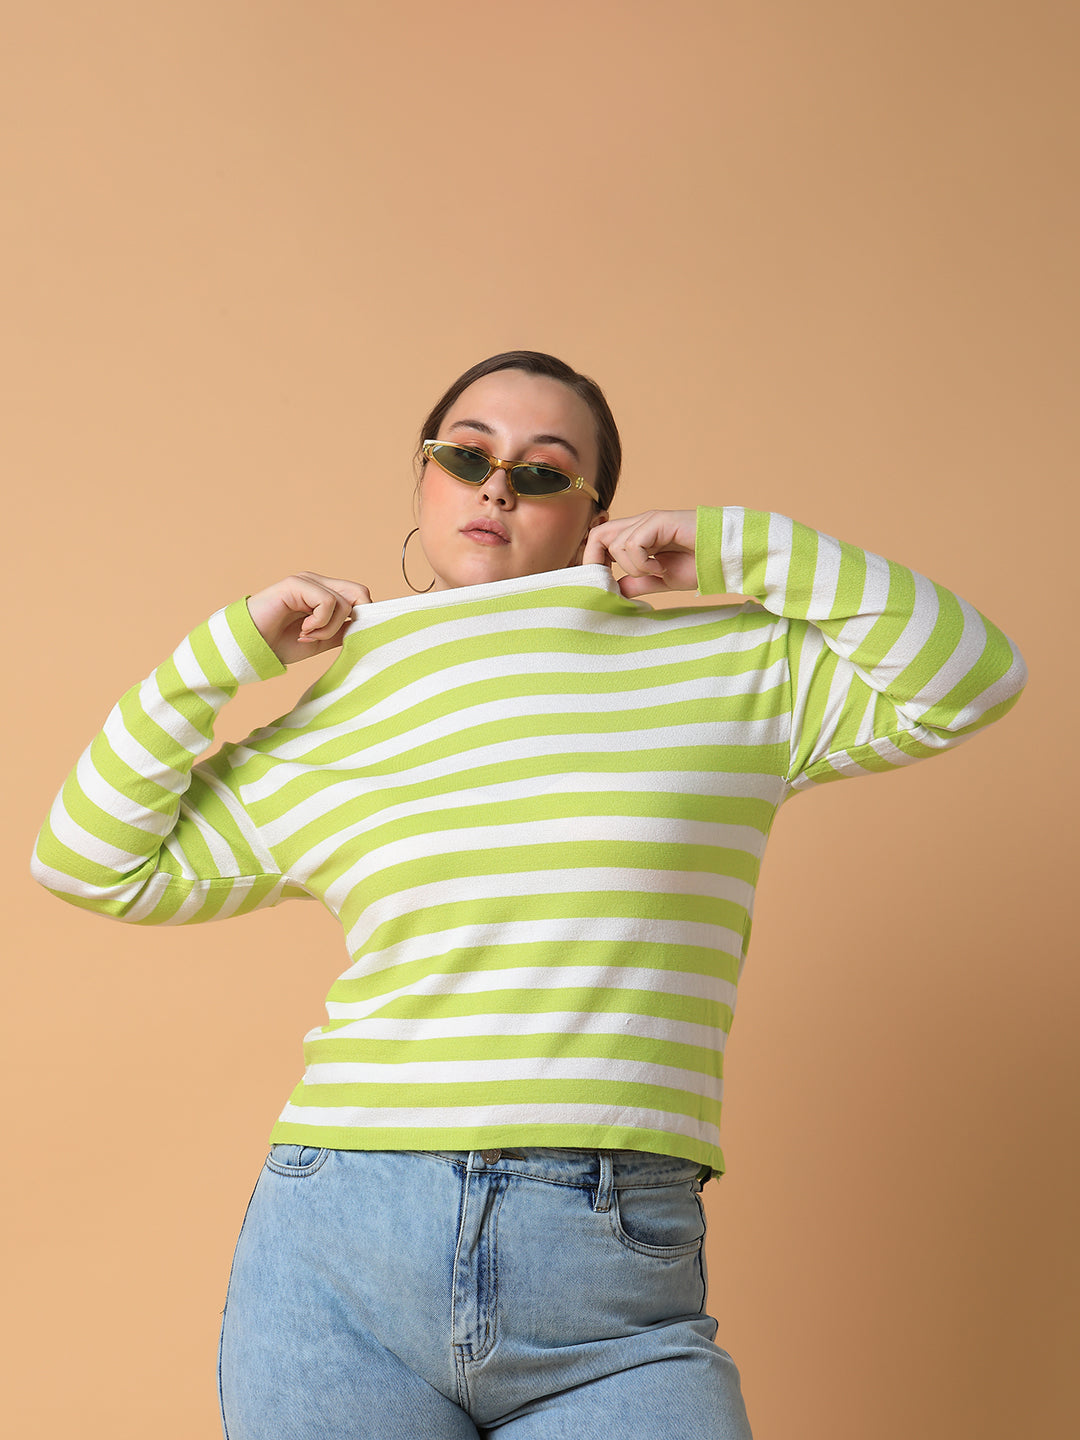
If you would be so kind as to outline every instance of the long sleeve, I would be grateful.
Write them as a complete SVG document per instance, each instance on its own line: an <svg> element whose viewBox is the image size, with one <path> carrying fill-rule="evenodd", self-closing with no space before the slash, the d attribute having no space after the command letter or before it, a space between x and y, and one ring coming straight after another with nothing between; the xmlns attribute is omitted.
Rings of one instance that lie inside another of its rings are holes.
<svg viewBox="0 0 1080 1440"><path fill-rule="evenodd" d="M67 902L117 919L146 924L181 923L222 917L272 904L298 889L289 887L227 782L227 765L194 764L211 743L216 715L242 684L281 674L285 668L258 632L242 599L219 611L185 638L169 659L121 698L66 780L37 839L31 866L36 881Z"/></svg>
<svg viewBox="0 0 1080 1440"><path fill-rule="evenodd" d="M697 567L701 592L745 594L786 623L792 724L789 782L795 790L815 783L895 768L949 749L1003 715L1017 700L1027 677L1024 662L1013 642L969 603L917 572L777 514L735 507L701 508L698 513Z"/></svg>

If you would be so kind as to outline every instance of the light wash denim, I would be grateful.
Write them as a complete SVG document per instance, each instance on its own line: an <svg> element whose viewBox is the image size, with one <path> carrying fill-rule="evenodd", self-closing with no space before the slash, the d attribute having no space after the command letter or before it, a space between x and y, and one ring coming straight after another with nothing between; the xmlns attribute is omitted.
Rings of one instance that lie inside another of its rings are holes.
<svg viewBox="0 0 1080 1440"><path fill-rule="evenodd" d="M351 1151L273 1145L248 1205L233 1261L222 1325L219 1370L223 1428L228 1440L535 1440L751 1440L738 1374L731 1357L715 1344L716 1322L705 1313L704 1219L698 1163L643 1152L542 1149L459 1152Z"/></svg>

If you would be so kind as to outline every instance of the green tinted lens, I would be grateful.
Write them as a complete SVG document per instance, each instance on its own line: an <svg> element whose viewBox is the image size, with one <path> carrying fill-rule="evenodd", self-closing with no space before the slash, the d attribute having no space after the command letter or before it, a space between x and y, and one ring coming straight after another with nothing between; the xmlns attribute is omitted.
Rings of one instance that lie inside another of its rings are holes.
<svg viewBox="0 0 1080 1440"><path fill-rule="evenodd" d="M522 465L514 468L513 476L515 489L520 495L533 496L554 494L569 489L572 484L571 478L562 472L547 466Z"/></svg>
<svg viewBox="0 0 1080 1440"><path fill-rule="evenodd" d="M442 444L434 447L433 454L439 464L451 474L457 478L471 484L481 484L486 477L490 467L485 457L475 452L459 446Z"/></svg>

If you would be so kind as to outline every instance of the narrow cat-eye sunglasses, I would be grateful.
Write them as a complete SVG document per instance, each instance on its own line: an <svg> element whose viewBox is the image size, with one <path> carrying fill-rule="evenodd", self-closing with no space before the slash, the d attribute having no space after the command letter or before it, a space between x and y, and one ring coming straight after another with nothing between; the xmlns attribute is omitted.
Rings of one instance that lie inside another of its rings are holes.
<svg viewBox="0 0 1080 1440"><path fill-rule="evenodd" d="M426 440L423 444L423 454L456 479L473 486L481 486L496 469L503 469L510 489L517 496L530 498L547 497L582 489L595 501L599 501L598 492L579 475L573 476L548 465L532 463L511 463L488 455L479 449L436 440Z"/></svg>

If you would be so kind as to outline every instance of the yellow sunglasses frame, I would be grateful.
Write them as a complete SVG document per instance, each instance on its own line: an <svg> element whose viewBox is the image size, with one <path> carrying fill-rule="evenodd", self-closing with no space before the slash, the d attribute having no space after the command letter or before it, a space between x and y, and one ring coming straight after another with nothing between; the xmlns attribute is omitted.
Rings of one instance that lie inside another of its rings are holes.
<svg viewBox="0 0 1080 1440"><path fill-rule="evenodd" d="M483 485L496 469L503 469L510 489L517 497L528 499L554 499L581 489L599 504L599 493L579 475L575 476L554 466L545 464L542 468L553 470L567 478L571 482L566 489L544 494L521 493L514 484L513 471L519 468L536 468L535 464L528 462L511 462L493 457L475 446L463 445L455 442L432 439L423 441L423 454L459 482L469 485ZM487 474L478 481L468 481L446 469L433 453L434 446L447 445L479 455L487 461L489 466Z"/></svg>

